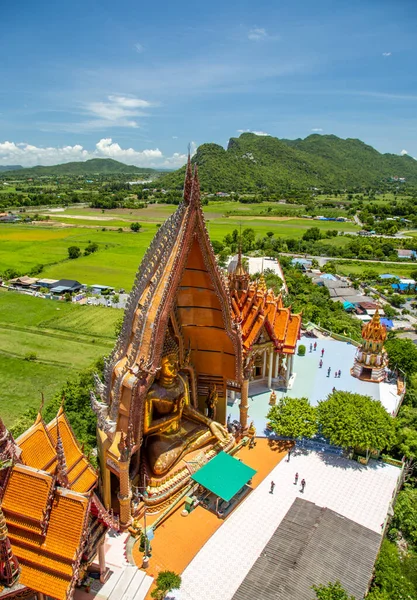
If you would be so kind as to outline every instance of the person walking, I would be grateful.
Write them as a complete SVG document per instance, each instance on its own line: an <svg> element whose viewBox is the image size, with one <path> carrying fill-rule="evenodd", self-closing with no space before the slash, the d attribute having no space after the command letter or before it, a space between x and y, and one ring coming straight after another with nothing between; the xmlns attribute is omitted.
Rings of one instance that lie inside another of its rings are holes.
<svg viewBox="0 0 417 600"><path fill-rule="evenodd" d="M322 348L321 353L321 354L322 359L325 351L324 348Z"/></svg>
<svg viewBox="0 0 417 600"><path fill-rule="evenodd" d="M297 485L299 477L298 471L295 475L294 485Z"/></svg>
<svg viewBox="0 0 417 600"><path fill-rule="evenodd" d="M313 349L313 345L311 342L310 344L309 350L311 353Z"/></svg>
<svg viewBox="0 0 417 600"><path fill-rule="evenodd" d="M327 376L328 377L330 377L331 369L331 367L328 367Z"/></svg>
<svg viewBox="0 0 417 600"><path fill-rule="evenodd" d="M319 364L319 368L322 368L323 364L322 358L321 360L320 358Z"/></svg>
<svg viewBox="0 0 417 600"><path fill-rule="evenodd" d="M316 351L317 347L317 342L315 342L314 345L314 351Z"/></svg>
<svg viewBox="0 0 417 600"><path fill-rule="evenodd" d="M270 492L268 493L272 494L274 493L275 483L274 481L271 481L270 488Z"/></svg>
<svg viewBox="0 0 417 600"><path fill-rule="evenodd" d="M341 376L341 371L339 368L338 373L338 378L342 377Z"/></svg>
<svg viewBox="0 0 417 600"><path fill-rule="evenodd" d="M290 462L291 454L291 449L288 451L287 462Z"/></svg>
<svg viewBox="0 0 417 600"><path fill-rule="evenodd" d="M304 493L304 491L306 483L305 479L303 478L301 482L301 490L300 488L301 493Z"/></svg>
<svg viewBox="0 0 417 600"><path fill-rule="evenodd" d="M338 371L335 371L335 378L339 377L338 376Z"/></svg>

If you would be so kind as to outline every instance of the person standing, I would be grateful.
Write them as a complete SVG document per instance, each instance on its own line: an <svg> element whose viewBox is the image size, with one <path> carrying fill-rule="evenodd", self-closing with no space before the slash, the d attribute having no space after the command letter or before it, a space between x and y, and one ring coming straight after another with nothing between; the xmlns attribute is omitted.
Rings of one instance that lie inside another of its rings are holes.
<svg viewBox="0 0 417 600"><path fill-rule="evenodd" d="M325 351L324 348L322 348L321 353L321 354L322 359Z"/></svg>
<svg viewBox="0 0 417 600"><path fill-rule="evenodd" d="M305 479L303 478L301 482L301 493L304 493L304 491L306 483Z"/></svg>
<svg viewBox="0 0 417 600"><path fill-rule="evenodd" d="M328 377L330 377L331 369L331 367L328 367L327 376Z"/></svg>
<svg viewBox="0 0 417 600"><path fill-rule="evenodd" d="M287 462L290 462L291 454L291 449L288 451Z"/></svg>
<svg viewBox="0 0 417 600"><path fill-rule="evenodd" d="M297 485L299 477L298 471L295 475L294 485Z"/></svg>
<svg viewBox="0 0 417 600"><path fill-rule="evenodd" d="M275 483L274 481L271 481L270 488L270 492L268 493L272 494L274 493Z"/></svg>
<svg viewBox="0 0 417 600"><path fill-rule="evenodd" d="M314 345L314 351L316 351L317 347L317 342L315 342Z"/></svg>
<svg viewBox="0 0 417 600"><path fill-rule="evenodd" d="M322 358L321 360L320 358L319 364L319 368L322 368L323 364Z"/></svg>
<svg viewBox="0 0 417 600"><path fill-rule="evenodd" d="M341 371L339 368L338 373L338 378L342 377L341 376Z"/></svg>
<svg viewBox="0 0 417 600"><path fill-rule="evenodd" d="M313 344L311 342L310 345L309 351L312 352L313 348Z"/></svg>

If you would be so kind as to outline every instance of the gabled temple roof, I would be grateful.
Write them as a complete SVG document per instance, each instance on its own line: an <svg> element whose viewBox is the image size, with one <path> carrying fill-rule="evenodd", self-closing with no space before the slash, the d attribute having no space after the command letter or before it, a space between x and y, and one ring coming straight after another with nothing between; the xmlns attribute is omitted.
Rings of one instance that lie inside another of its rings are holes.
<svg viewBox="0 0 417 600"><path fill-rule="evenodd" d="M39 414L34 424L16 440L16 444L22 449L21 461L28 466L51 473L56 471L57 463L57 455L56 451L57 437L57 423L58 423L62 440L70 489L83 493L88 492L95 487L98 477L95 471L86 458L79 447L69 422L62 407L60 407L56 418L46 425Z"/></svg>
<svg viewBox="0 0 417 600"><path fill-rule="evenodd" d="M301 324L301 314L292 314L290 308L284 308L281 294L276 296L273 291L267 289L265 280L262 275L258 282L252 282L244 289L231 289L233 319L241 325L244 352L249 352L251 348L258 340L263 327L278 351L288 354L293 354L300 334Z"/></svg>
<svg viewBox="0 0 417 600"><path fill-rule="evenodd" d="M187 167L184 189L184 200L175 212L159 229L142 261L127 305L123 327L114 351L105 370L105 386L99 391L104 404L94 407L99 414L99 428L110 431L113 438L116 429L126 432L131 421L135 427L135 439L139 444L141 432L140 427L143 402L154 375L159 366L165 334L171 321L177 319L178 344L183 357L185 348L190 348L191 360L197 373L215 374L226 380L240 381L242 374L241 345L239 332L232 318L229 291L223 275L217 265L206 227L200 200L200 192L197 169L192 177L190 160Z"/></svg>
<svg viewBox="0 0 417 600"><path fill-rule="evenodd" d="M80 549L86 536L86 530L90 504L90 498L78 493L55 486L55 476L24 465L14 465L4 495L2 505L8 528L8 536L14 554L18 560L21 568L19 583L37 591L60 600L66 600L74 586L81 556Z"/></svg>

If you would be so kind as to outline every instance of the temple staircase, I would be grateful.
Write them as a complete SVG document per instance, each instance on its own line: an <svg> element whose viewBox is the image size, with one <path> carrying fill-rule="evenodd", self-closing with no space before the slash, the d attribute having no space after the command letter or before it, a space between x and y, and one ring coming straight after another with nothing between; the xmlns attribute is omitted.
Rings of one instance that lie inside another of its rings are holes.
<svg viewBox="0 0 417 600"><path fill-rule="evenodd" d="M135 566L130 565L119 568L112 568L110 576L103 585L97 580L92 583L89 597L95 600L144 600L153 582L153 578L146 574L146 572L139 569ZM85 597L85 591L77 590L80 595L75 594L74 600L78 600L78 598Z"/></svg>

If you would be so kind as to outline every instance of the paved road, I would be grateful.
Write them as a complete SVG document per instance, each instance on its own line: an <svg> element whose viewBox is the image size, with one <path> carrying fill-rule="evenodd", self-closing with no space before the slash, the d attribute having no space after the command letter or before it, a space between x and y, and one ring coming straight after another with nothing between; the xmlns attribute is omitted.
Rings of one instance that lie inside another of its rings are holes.
<svg viewBox="0 0 417 600"><path fill-rule="evenodd" d="M405 260L401 261L384 261L373 259L362 259L352 258L336 257L316 256L307 254L293 253L280 253L285 256L312 259L316 259L319 263L320 267L324 265L329 261L345 261L352 262L352 261L364 263L373 263L391 265L403 265L410 264L410 262ZM417 263L413 263L416 264L416 270L417 268Z"/></svg>

